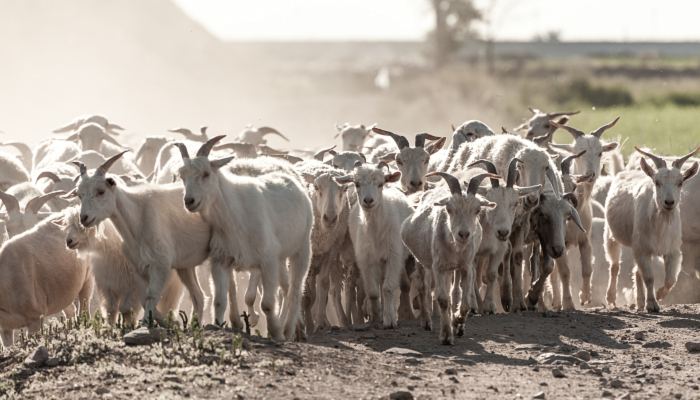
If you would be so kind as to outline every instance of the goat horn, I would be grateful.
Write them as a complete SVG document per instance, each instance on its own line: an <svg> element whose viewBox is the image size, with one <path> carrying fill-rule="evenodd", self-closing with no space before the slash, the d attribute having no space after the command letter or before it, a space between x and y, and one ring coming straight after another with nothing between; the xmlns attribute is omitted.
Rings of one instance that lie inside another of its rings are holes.
<svg viewBox="0 0 700 400"><path fill-rule="evenodd" d="M405 148L410 147L408 140L403 136L375 127L371 130L378 134L391 137L395 142L400 150Z"/></svg>
<svg viewBox="0 0 700 400"><path fill-rule="evenodd" d="M188 159L190 159L189 153L187 148L185 145L185 144L178 142L174 143L173 143L179 150L183 160Z"/></svg>
<svg viewBox="0 0 700 400"><path fill-rule="evenodd" d="M482 164L488 172L492 174L497 175L497 173L496 166L491 161L484 159L480 159L468 165L467 168L469 168ZM490 179L491 184L492 188L498 188L499 184L498 179Z"/></svg>
<svg viewBox="0 0 700 400"><path fill-rule="evenodd" d="M667 164L665 160L664 159L649 152L643 150L636 146L635 145L635 150L640 153L650 158L654 163L657 168L658 169L663 168L667 168Z"/></svg>
<svg viewBox="0 0 700 400"><path fill-rule="evenodd" d="M439 176L443 178L448 186L450 190L451 194L462 194L462 189L459 180L454 176L448 173L440 172L432 172L428 174L427 173L426 177Z"/></svg>
<svg viewBox="0 0 700 400"><path fill-rule="evenodd" d="M699 151L700 151L700 147L697 147L695 150L682 157L677 159L672 162L672 166L680 170L682 166L689 158L693 156Z"/></svg>
<svg viewBox="0 0 700 400"><path fill-rule="evenodd" d="M454 125L455 124L451 124L451 127L453 132L457 130Z"/></svg>
<svg viewBox="0 0 700 400"><path fill-rule="evenodd" d="M572 134L573 138L576 139L580 137L585 136L585 132L579 130L575 128L571 127L567 125L558 124L558 123L554 121L550 121L550 122L554 127L563 129L567 131Z"/></svg>
<svg viewBox="0 0 700 400"><path fill-rule="evenodd" d="M268 134L274 134L281 137L282 138L287 141L290 141L287 137L277 130L271 127L264 126L257 129L260 133L264 136Z"/></svg>
<svg viewBox="0 0 700 400"><path fill-rule="evenodd" d="M282 150L274 149L266 145L258 145L257 147L260 152L264 155L283 154L288 154L288 151L284 150ZM332 154L332 149L330 152L329 150L329 154Z"/></svg>
<svg viewBox="0 0 700 400"><path fill-rule="evenodd" d="M467 193L474 195L476 194L481 183L485 178L496 179L501 179L501 177L497 175L489 173L484 173L475 176L470 179L467 186Z"/></svg>
<svg viewBox="0 0 700 400"><path fill-rule="evenodd" d="M415 140L415 146L418 147L424 147L426 139L429 140L437 140L441 139L441 137L430 135L432 134L426 133L421 133L416 135Z"/></svg>
<svg viewBox="0 0 700 400"><path fill-rule="evenodd" d="M533 109L532 107L528 107L528 109L532 114L536 114L540 111L537 109Z"/></svg>
<svg viewBox="0 0 700 400"><path fill-rule="evenodd" d="M46 203L57 196L66 194L66 191L53 191L40 196L35 197L28 201L25 207L25 213L30 212L33 214L37 214L43 206Z"/></svg>
<svg viewBox="0 0 700 400"><path fill-rule="evenodd" d="M32 159L33 155L32 151L30 147L24 143L20 142L10 142L1 144L0 145L5 146L10 146L16 148L23 158L23 162L28 169L31 170Z"/></svg>
<svg viewBox="0 0 700 400"><path fill-rule="evenodd" d="M570 175L570 171L571 163L572 163L574 159L578 158L587 152L586 151L585 149L577 154L573 154L566 157L561 161L561 170L563 175Z"/></svg>
<svg viewBox="0 0 700 400"><path fill-rule="evenodd" d="M502 134L507 134L509 133L507 129L506 128L502 126L501 128Z"/></svg>
<svg viewBox="0 0 700 400"><path fill-rule="evenodd" d="M506 185L506 187L511 188L514 186L518 176L517 165L518 163L522 163L522 160L521 160L517 158L513 158L509 164Z"/></svg>
<svg viewBox="0 0 700 400"><path fill-rule="evenodd" d="M561 192L560 188L561 180L557 178L552 168L547 168L546 173L545 172L546 177L550 182L552 189L554 193L557 198L561 198Z"/></svg>
<svg viewBox="0 0 700 400"><path fill-rule="evenodd" d="M206 132L207 132L208 127L207 126L204 126L200 127L200 133L201 139L208 140L208 136Z"/></svg>
<svg viewBox="0 0 700 400"><path fill-rule="evenodd" d="M326 148L320 150L314 154L314 157L316 160L323 161L324 158L326 153L330 152L338 146L334 145L333 146Z"/></svg>
<svg viewBox="0 0 700 400"><path fill-rule="evenodd" d="M37 182L41 179L43 178L47 178L51 180L52 182L56 183L60 181L60 178L54 173L50 171L43 171L36 177L35 182Z"/></svg>
<svg viewBox="0 0 700 400"><path fill-rule="evenodd" d="M551 119L556 118L560 116L566 116L575 115L580 113L580 110L576 110L578 111L567 112L563 112L547 113L547 117Z"/></svg>
<svg viewBox="0 0 700 400"><path fill-rule="evenodd" d="M20 208L19 207L19 203L16 197L3 191L0 191L0 199L3 203L5 205L6 211L9 215L10 212L19 212Z"/></svg>
<svg viewBox="0 0 700 400"><path fill-rule="evenodd" d="M99 175L104 176L112 165L127 152L131 150L125 150L113 156L108 159L101 165L96 169L95 175Z"/></svg>
<svg viewBox="0 0 700 400"><path fill-rule="evenodd" d="M72 164L77 166L78 167L80 172L80 176L86 176L87 174L87 168L84 163L83 163L80 161L72 161Z"/></svg>
<svg viewBox="0 0 700 400"><path fill-rule="evenodd" d="M594 137L600 138L605 131L611 128L619 121L620 117L619 116L615 118L615 119L608 123L596 129L595 131L591 132L591 135L596 136Z"/></svg>
<svg viewBox="0 0 700 400"><path fill-rule="evenodd" d="M208 157L214 145L224 138L227 135L220 135L206 141L200 148L197 152L196 155L198 157Z"/></svg>
<svg viewBox="0 0 700 400"><path fill-rule="evenodd" d="M69 132L75 130L78 126L80 121L74 121L64 126L53 130L53 133L62 133Z"/></svg>

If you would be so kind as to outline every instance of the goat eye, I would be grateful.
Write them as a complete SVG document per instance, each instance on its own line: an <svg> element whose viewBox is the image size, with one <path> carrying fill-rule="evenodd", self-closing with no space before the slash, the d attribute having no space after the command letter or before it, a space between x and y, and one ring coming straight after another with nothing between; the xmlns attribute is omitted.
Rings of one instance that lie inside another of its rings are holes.
<svg viewBox="0 0 700 400"><path fill-rule="evenodd" d="M378 184L378 188L381 188L385 185L382 183L380 184Z"/></svg>
<svg viewBox="0 0 700 400"><path fill-rule="evenodd" d="M98 190L97 192L97 196L101 196L104 195L105 191L103 190Z"/></svg>
<svg viewBox="0 0 700 400"><path fill-rule="evenodd" d="M397 159L396 162L397 165L402 166L403 164L403 162L399 159Z"/></svg>
<svg viewBox="0 0 700 400"><path fill-rule="evenodd" d="M602 157L602 152L598 154L598 157Z"/></svg>
<svg viewBox="0 0 700 400"><path fill-rule="evenodd" d="M205 172L202 174L202 178L206 179L207 178L210 176L209 172Z"/></svg>
<svg viewBox="0 0 700 400"><path fill-rule="evenodd" d="M658 187L662 186L661 185L661 183L659 181L655 181L655 185Z"/></svg>
<svg viewBox="0 0 700 400"><path fill-rule="evenodd" d="M358 188L360 187L360 184L358 183L354 183L355 187Z"/></svg>

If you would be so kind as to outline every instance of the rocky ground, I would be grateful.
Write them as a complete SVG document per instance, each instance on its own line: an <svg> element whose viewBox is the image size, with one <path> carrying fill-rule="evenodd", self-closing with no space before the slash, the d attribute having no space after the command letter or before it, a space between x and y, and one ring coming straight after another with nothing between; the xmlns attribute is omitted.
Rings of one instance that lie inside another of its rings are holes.
<svg viewBox="0 0 700 400"><path fill-rule="evenodd" d="M464 337L458 337L454 346L440 346L435 332L427 332L408 321L396 330L333 330L312 335L307 342L278 345L254 335L239 335L228 331L201 329L164 332L162 342L148 345L126 345L118 330L109 330L94 322L84 322L78 327L55 323L38 338L19 338L18 346L0 352L0 397L35 398L183 398L390 398L394 399L429 398L603 398L700 399L700 305L671 305L658 315L618 310L592 310L568 313L527 313L475 317L468 319Z"/></svg>

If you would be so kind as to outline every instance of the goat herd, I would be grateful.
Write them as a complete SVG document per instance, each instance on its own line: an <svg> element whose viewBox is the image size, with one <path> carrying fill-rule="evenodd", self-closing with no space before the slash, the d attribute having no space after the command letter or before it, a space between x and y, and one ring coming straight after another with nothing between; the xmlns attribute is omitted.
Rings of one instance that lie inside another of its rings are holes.
<svg viewBox="0 0 700 400"><path fill-rule="evenodd" d="M248 128L230 143L222 143L223 136L209 137L204 127L198 135L185 128L174 130L183 140L147 136L134 156L118 140L122 128L99 115L85 116L54 132L69 136L45 140L33 149L23 143L3 143L17 151L0 152L0 197L5 208L2 217L3 246L0 250L0 329L4 346L13 345L13 329L40 330L43 317L89 311L94 289L101 309L113 325L121 312L124 322L135 326L139 318L160 320L179 307L184 287L188 291L194 315L202 320L208 312L200 278L207 288L213 283L213 320L220 325L228 322L235 329L243 329L237 293L238 274L249 274L245 300L250 324L258 324L257 297L271 338L279 341L301 339L308 333L335 324L346 326L362 324L395 328L400 320L418 319L426 329L431 329L434 303L440 316L439 341L452 345L456 331L461 333L468 313L512 312L536 308L574 309L568 251L578 247L582 276L580 304L592 303L592 247L604 246L610 273L606 303L615 306L622 245L633 249L637 309L658 312L659 302L674 286L682 264L694 271L700 260L700 182L695 151L671 160L638 147L626 166L616 142L604 142L601 136L618 122L618 118L588 134L566 125L574 112L552 114L533 109L531 119L513 130L496 134L481 121L468 121L453 130L451 145L444 147L446 138L423 133L416 135L413 147L406 137L372 126L344 124L336 127L343 150L277 152L266 145L265 135L283 135L272 127ZM662 256L666 271L663 285L655 292L653 261ZM554 131L564 129L574 138L571 144L551 143ZM590 235L595 219L604 221L604 234L599 243Z"/></svg>

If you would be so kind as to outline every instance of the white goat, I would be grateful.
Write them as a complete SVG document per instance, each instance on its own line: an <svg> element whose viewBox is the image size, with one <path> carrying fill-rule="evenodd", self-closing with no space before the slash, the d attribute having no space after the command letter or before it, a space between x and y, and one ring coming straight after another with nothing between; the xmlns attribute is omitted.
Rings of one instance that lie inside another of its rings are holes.
<svg viewBox="0 0 700 400"><path fill-rule="evenodd" d="M398 322L397 309L401 277L410 254L402 242L400 234L401 224L413 211L405 196L396 189L388 188L384 190L385 184L398 181L402 173L396 172L384 175L383 168L388 167L383 161L376 166L360 165L352 174L334 179L341 184L355 183L354 195L356 199L351 209L348 225L358 268L363 281L365 293L370 302L371 322L374 326L382 323L385 328L396 328ZM380 322L380 293L382 297L383 306L382 317Z"/></svg>
<svg viewBox="0 0 700 400"><path fill-rule="evenodd" d="M27 327L31 333L36 332L41 328L42 318L72 307L76 298L80 299L80 312L87 310L92 290L92 278L87 264L78 259L75 253L66 248L61 230L51 222L55 218L61 218L59 213L41 222L33 228L8 240L0 249L0 332L4 346L13 345L13 330Z"/></svg>
<svg viewBox="0 0 700 400"><path fill-rule="evenodd" d="M643 173L632 171L618 174L610 190L606 203L606 223L605 238L606 254L610 267L610 278L607 299L609 305L616 305L617 281L620 265L620 245L632 247L637 268L635 276L637 301L637 309L641 310L646 305L647 312L659 312L660 308L657 299L663 299L676 283L681 263L682 226L678 204L681 199L681 189L684 183L698 172L698 162L694 162L686 171L680 171L684 162L694 155L700 148L674 161L670 169L663 158L635 147L639 153L650 158L656 166L656 170L649 166L645 158L639 160ZM655 294L654 279L651 261L652 256L663 256L665 267L665 283Z"/></svg>
<svg viewBox="0 0 700 400"><path fill-rule="evenodd" d="M531 118L527 121L514 129L516 131L523 131L526 139L534 141L544 146L547 143L551 142L553 135L557 128L552 122L554 122L559 125L563 125L567 123L569 119L569 116L578 114L581 111L565 112L546 113L538 109L528 108L532 114Z"/></svg>
<svg viewBox="0 0 700 400"><path fill-rule="evenodd" d="M292 339L296 332L301 306L302 287L310 265L310 238L313 221L313 212L311 202L298 176L282 172L274 172L256 177L232 175L224 167L233 157L214 160L208 158L211 148L225 136L218 136L207 141L199 150L195 159L190 159L186 146L179 146L184 164L179 172L185 187L184 206L193 214L200 214L213 230L211 244L212 272L216 286L215 311L217 318L224 312L230 267L259 270L262 279L263 291L261 306L266 316L269 335L275 340ZM281 329L277 314L276 294L281 280L285 293L284 330ZM284 264L285 260L289 262L290 278L287 282L287 269ZM228 300L235 304L235 297Z"/></svg>
<svg viewBox="0 0 700 400"><path fill-rule="evenodd" d="M482 229L478 219L482 210L495 208L496 204L477 196L478 187L484 178L500 179L497 175L486 173L475 176L468 182L466 194L462 190L458 179L450 174L439 172L430 173L441 177L446 181L449 191L441 187L428 192L422 199L421 203L413 214L403 222L401 229L401 238L424 270L423 295L421 301L421 318L426 329L432 329L432 311L433 301L432 290L434 286L440 310L441 326L439 336L442 344L450 345L454 344L454 338L452 318L451 293L455 273L463 272L467 275L463 304L459 317L461 321L466 317L468 297L474 297L474 259L482 238ZM385 299L390 295L385 292Z"/></svg>
<svg viewBox="0 0 700 400"><path fill-rule="evenodd" d="M85 115L78 117L68 124L53 131L55 133L64 133L78 130L83 124L93 123L98 125L104 129L108 133L114 135L118 135L120 130L121 131L125 130L120 126L111 122L105 117L98 114L94 114L90 115Z"/></svg>
<svg viewBox="0 0 700 400"><path fill-rule="evenodd" d="M249 124L234 140L235 142L246 143L257 145L263 145L267 143L265 136L272 134L276 135L280 137L286 141L290 141L287 137L277 130L273 128L269 127L259 127L257 128Z"/></svg>
<svg viewBox="0 0 700 400"><path fill-rule="evenodd" d="M190 294L195 314L202 322L204 303L203 294L195 273L195 267L203 262L207 257L211 235L210 227L199 216L189 213L182 208L183 189L178 185L166 185L160 186L142 185L134 187L119 184L115 178L107 175L108 170L124 153L120 153L110 158L89 176L84 165L80 165L81 175L74 193L80 199L81 205L80 223L89 228L109 218L123 239L123 251L127 258L137 269L139 273L148 277L148 282L144 306L146 318L150 315L157 319L161 317L156 308L171 269L175 269Z"/></svg>
<svg viewBox="0 0 700 400"><path fill-rule="evenodd" d="M123 251L123 240L112 223L108 220L103 221L98 227L85 228L80 222L80 210L76 207L65 210L63 218L51 221L65 232L65 243L68 248L76 251L80 259L88 264L95 279L95 286L103 301L107 316L107 323L115 325L119 312L123 315L124 322L131 326L135 325L145 299L147 282L145 277L141 275L135 265L129 261ZM165 314L177 308L182 294L182 285L175 273L171 272L157 308L160 314Z"/></svg>
<svg viewBox="0 0 700 400"><path fill-rule="evenodd" d="M364 151L363 150L372 130L376 124L365 126L364 124L352 125L347 122L343 124L336 124L336 128L337 132L334 138L340 137L342 142L341 149L343 151L352 151L360 153ZM380 143L375 144L377 145L386 142L382 139L380 139Z"/></svg>
<svg viewBox="0 0 700 400"><path fill-rule="evenodd" d="M52 199L59 195L66 194L62 191L58 191L36 196L27 200L23 212L20 208L22 203L13 194L0 191L0 199L4 205L6 210L6 215L0 217L4 222L9 238L11 238L30 229L36 225L50 213L46 212L40 212L45 204Z"/></svg>
<svg viewBox="0 0 700 400"><path fill-rule="evenodd" d="M9 153L0 152L0 190L6 190L10 187L18 183L30 181L30 175L24 166L17 157Z"/></svg>

